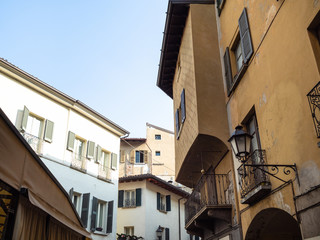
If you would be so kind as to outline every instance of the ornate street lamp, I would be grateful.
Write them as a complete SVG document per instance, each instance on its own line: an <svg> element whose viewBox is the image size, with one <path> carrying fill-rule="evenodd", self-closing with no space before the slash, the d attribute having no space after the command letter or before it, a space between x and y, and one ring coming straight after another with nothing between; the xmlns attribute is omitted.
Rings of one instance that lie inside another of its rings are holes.
<svg viewBox="0 0 320 240"><path fill-rule="evenodd" d="M156 231L156 234L159 240L163 239L162 238L163 231L163 227L161 227L160 224Z"/></svg>
<svg viewBox="0 0 320 240"><path fill-rule="evenodd" d="M242 126L238 125L235 130L232 134L228 141L229 142L231 143L231 146L234 153L237 158L243 163L245 163L247 160L250 153L251 140L253 137L249 134L242 130L243 128Z"/></svg>

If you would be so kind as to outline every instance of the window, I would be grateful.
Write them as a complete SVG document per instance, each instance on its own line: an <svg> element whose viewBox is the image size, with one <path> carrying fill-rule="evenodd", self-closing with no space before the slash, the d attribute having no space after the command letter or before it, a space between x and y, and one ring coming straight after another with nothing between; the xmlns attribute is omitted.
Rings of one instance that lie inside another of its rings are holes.
<svg viewBox="0 0 320 240"><path fill-rule="evenodd" d="M156 151L155 154L155 156L160 156L161 155L160 151Z"/></svg>
<svg viewBox="0 0 320 240"><path fill-rule="evenodd" d="M83 157L84 149L85 141L81 139L76 137L74 143L74 154L79 157L79 161L81 158L82 155Z"/></svg>
<svg viewBox="0 0 320 240"><path fill-rule="evenodd" d="M111 161L111 154L108 152L104 150L103 151L102 149L101 154L100 162L104 168L111 168L110 159Z"/></svg>
<svg viewBox="0 0 320 240"><path fill-rule="evenodd" d="M99 163L104 170L111 169L115 170L116 168L117 170L118 160L118 155L114 153L112 153L104 149L99 145L97 145L96 152L96 163Z"/></svg>
<svg viewBox="0 0 320 240"><path fill-rule="evenodd" d="M246 9L245 7L238 21L239 27L239 32L232 45L231 49L232 57L230 57L230 52L229 47L227 47L224 56L224 67L225 73L224 71L225 78L228 94L229 97L231 93L234 90L247 69L249 61L253 53L253 49L250 32L249 24ZM233 76L232 72L236 73Z"/></svg>
<svg viewBox="0 0 320 240"><path fill-rule="evenodd" d="M169 228L165 228L165 240L170 240L170 233Z"/></svg>
<svg viewBox="0 0 320 240"><path fill-rule="evenodd" d="M157 193L157 210L162 211L160 212L164 212L171 211L171 197L170 195L166 195L166 196L159 193Z"/></svg>
<svg viewBox="0 0 320 240"><path fill-rule="evenodd" d="M93 197L92 203L91 222L91 230L94 232L104 233L108 233L112 232L113 210L113 201L107 202Z"/></svg>
<svg viewBox="0 0 320 240"><path fill-rule="evenodd" d="M180 135L180 132L182 128L183 123L185 122L186 117L186 113L185 96L185 89L183 89L180 96L180 105L178 109L176 110L175 117L176 134L176 138L179 139Z"/></svg>
<svg viewBox="0 0 320 240"><path fill-rule="evenodd" d="M217 0L216 2L216 6L218 10L218 14L220 17L221 13L221 12L226 0Z"/></svg>
<svg viewBox="0 0 320 240"><path fill-rule="evenodd" d="M119 190L118 195L118 206L119 208L123 207L128 208L134 207L141 206L141 188L136 188L138 189L128 190Z"/></svg>
<svg viewBox="0 0 320 240"><path fill-rule="evenodd" d="M252 140L251 141L251 152L254 152L256 150L261 149L260 144L260 140L259 135L257 122L255 114L253 114L249 119L246 124L246 128L248 133L253 136Z"/></svg>
<svg viewBox="0 0 320 240"><path fill-rule="evenodd" d="M135 152L135 163L145 163L144 159L145 155L145 151L141 151L139 150Z"/></svg>
<svg viewBox="0 0 320 240"><path fill-rule="evenodd" d="M21 120L22 121L18 121L20 125L21 126L16 126L21 129L22 134L26 140L33 149L33 150L39 154L43 152L42 151L43 140L50 143L52 142L53 132L54 123L51 121L47 119L45 119L33 113L31 113L27 107L24 107L24 110L18 116Z"/></svg>
<svg viewBox="0 0 320 240"><path fill-rule="evenodd" d="M128 226L124 227L124 233L127 235L133 236L134 234L134 227L132 226Z"/></svg>
<svg viewBox="0 0 320 240"><path fill-rule="evenodd" d="M73 192L72 198L72 202L77 212L80 214L81 206L81 194L79 193Z"/></svg>
<svg viewBox="0 0 320 240"><path fill-rule="evenodd" d="M159 134L155 134L155 140L161 140L161 135Z"/></svg>

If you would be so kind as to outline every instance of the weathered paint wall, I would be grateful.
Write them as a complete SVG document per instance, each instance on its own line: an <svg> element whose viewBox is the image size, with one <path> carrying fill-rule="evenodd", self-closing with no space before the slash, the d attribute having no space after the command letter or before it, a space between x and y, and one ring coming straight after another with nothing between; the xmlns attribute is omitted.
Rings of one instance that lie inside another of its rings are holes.
<svg viewBox="0 0 320 240"><path fill-rule="evenodd" d="M307 191L320 183L320 172L319 149L317 145L319 141L316 136L306 95L319 81L319 71L315 57L319 54L314 52L311 42L308 27L320 9L320 1L290 1L286 0L278 1L239 1L226 1L220 17L220 24L221 40L220 44L221 52L224 52L226 47L231 47L238 30L238 19L244 7L247 8L249 22L254 52L246 72L230 98L226 97L226 101L228 106L230 123L233 129L244 120L250 110L254 106L258 123L262 150L266 150L268 164L291 164L296 163L299 171L300 186L294 181L295 191L297 195ZM250 222L257 213L267 207L275 207L283 209L292 215L294 214L293 195L291 188L287 187L273 194L242 213L243 235L245 236ZM272 189L278 187L282 183L271 177ZM240 208L244 209L247 205L240 204ZM286 177L280 173L278 177ZM305 237L313 237L306 234Z"/></svg>

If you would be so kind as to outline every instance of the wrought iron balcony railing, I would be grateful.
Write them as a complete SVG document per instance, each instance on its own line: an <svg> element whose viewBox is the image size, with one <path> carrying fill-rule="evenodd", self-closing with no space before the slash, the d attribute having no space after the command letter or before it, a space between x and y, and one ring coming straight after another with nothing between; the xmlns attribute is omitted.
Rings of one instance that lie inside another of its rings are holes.
<svg viewBox="0 0 320 240"><path fill-rule="evenodd" d="M43 152L43 145L44 141L38 137L34 136L34 135L24 132L23 131L22 135L34 151L38 154L42 154Z"/></svg>
<svg viewBox="0 0 320 240"><path fill-rule="evenodd" d="M98 167L98 177L103 179L110 180L111 180L111 170L110 168L105 166L101 164L99 164Z"/></svg>
<svg viewBox="0 0 320 240"><path fill-rule="evenodd" d="M73 168L83 172L86 172L87 168L87 163L88 159L85 157L80 155L74 154L73 153L71 160L71 165L69 165Z"/></svg>
<svg viewBox="0 0 320 240"><path fill-rule="evenodd" d="M260 165L264 165L267 163L265 150L262 150L258 149L253 152L249 157L245 164L243 164L238 168L239 180L241 198L243 198L250 192L254 189L261 185L270 186L270 182L269 177L265 172L268 168ZM259 168L251 167L245 165L259 165Z"/></svg>
<svg viewBox="0 0 320 240"><path fill-rule="evenodd" d="M189 221L205 207L213 207L221 205L231 205L231 196L229 196L229 188L231 184L227 174L209 174L207 175L203 175L199 182L189 197L185 205L185 220L186 226Z"/></svg>
<svg viewBox="0 0 320 240"><path fill-rule="evenodd" d="M131 207L136 207L136 200L134 199L125 199L124 202L124 207L130 208Z"/></svg>

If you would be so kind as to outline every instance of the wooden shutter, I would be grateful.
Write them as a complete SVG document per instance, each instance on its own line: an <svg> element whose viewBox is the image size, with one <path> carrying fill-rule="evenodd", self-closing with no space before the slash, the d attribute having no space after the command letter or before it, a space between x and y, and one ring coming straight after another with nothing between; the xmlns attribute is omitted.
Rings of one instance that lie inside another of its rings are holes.
<svg viewBox="0 0 320 240"><path fill-rule="evenodd" d="M171 211L171 197L172 196L168 195L166 197L166 211Z"/></svg>
<svg viewBox="0 0 320 240"><path fill-rule="evenodd" d="M186 118L186 113L185 98L185 90L184 88L181 94L181 123L185 123L184 122Z"/></svg>
<svg viewBox="0 0 320 240"><path fill-rule="evenodd" d="M178 137L178 135L180 128L179 113L179 109L177 109L175 115L176 130L176 134Z"/></svg>
<svg viewBox="0 0 320 240"><path fill-rule="evenodd" d="M89 209L90 193L87 193L83 194L82 202L81 219L83 224L86 229L87 227L88 217Z"/></svg>
<svg viewBox="0 0 320 240"><path fill-rule="evenodd" d="M67 149L71 151L75 150L74 149L75 135L73 132L69 131L68 136Z"/></svg>
<svg viewBox="0 0 320 240"><path fill-rule="evenodd" d="M125 151L124 150L120 150L120 163L124 163L125 161Z"/></svg>
<svg viewBox="0 0 320 240"><path fill-rule="evenodd" d="M21 130L22 130L26 131L27 124L29 113L29 111L27 107L25 105L24 108L22 115L21 126Z"/></svg>
<svg viewBox="0 0 320 240"><path fill-rule="evenodd" d="M136 206L141 206L141 188L137 188L136 191Z"/></svg>
<svg viewBox="0 0 320 240"><path fill-rule="evenodd" d="M143 153L144 159L144 163L148 163L148 151L143 151L144 155Z"/></svg>
<svg viewBox="0 0 320 240"><path fill-rule="evenodd" d="M72 187L69 191L69 195L71 200L72 200L73 194L74 187L73 189Z"/></svg>
<svg viewBox="0 0 320 240"><path fill-rule="evenodd" d="M115 170L116 168L117 170L118 161L118 157L116 153L111 153L111 168Z"/></svg>
<svg viewBox="0 0 320 240"><path fill-rule="evenodd" d="M45 127L44 136L44 140L51 143L52 141L53 134L54 124L53 122L47 119L46 118Z"/></svg>
<svg viewBox="0 0 320 240"><path fill-rule="evenodd" d="M229 47L227 47L224 55L224 64L225 74L225 78L227 87L228 95L230 91L232 86L232 73L230 60Z"/></svg>
<svg viewBox="0 0 320 240"><path fill-rule="evenodd" d="M157 192L157 210L160 210L160 197L161 197L160 193Z"/></svg>
<svg viewBox="0 0 320 240"><path fill-rule="evenodd" d="M96 152L97 150L96 155L96 162L99 163L101 158L102 150L101 146L97 145Z"/></svg>
<svg viewBox="0 0 320 240"><path fill-rule="evenodd" d="M93 231L95 231L96 227L96 219L97 213L98 203L98 199L94 197L93 196L92 205L91 218L91 222L90 229Z"/></svg>
<svg viewBox="0 0 320 240"><path fill-rule="evenodd" d="M119 208L123 207L124 195L124 190L119 190L118 193L118 208Z"/></svg>
<svg viewBox="0 0 320 240"><path fill-rule="evenodd" d="M110 201L109 203L108 201L108 207L107 222L107 228L106 233L110 233L112 232L113 220L113 205L114 201Z"/></svg>
<svg viewBox="0 0 320 240"><path fill-rule="evenodd" d="M135 160L135 150L133 150L135 149L131 150L130 155L130 163L134 164Z"/></svg>
<svg viewBox="0 0 320 240"><path fill-rule="evenodd" d="M247 15L246 9L245 7L238 21L239 25L240 37L242 51L244 64L245 63L248 63L250 58L251 57L253 53L253 49L250 32L248 20Z"/></svg>
<svg viewBox="0 0 320 240"><path fill-rule="evenodd" d="M95 143L91 141L88 141L87 148L87 158L92 159L94 156Z"/></svg>
<svg viewBox="0 0 320 240"><path fill-rule="evenodd" d="M170 240L170 237L169 228L165 228L165 240Z"/></svg>

